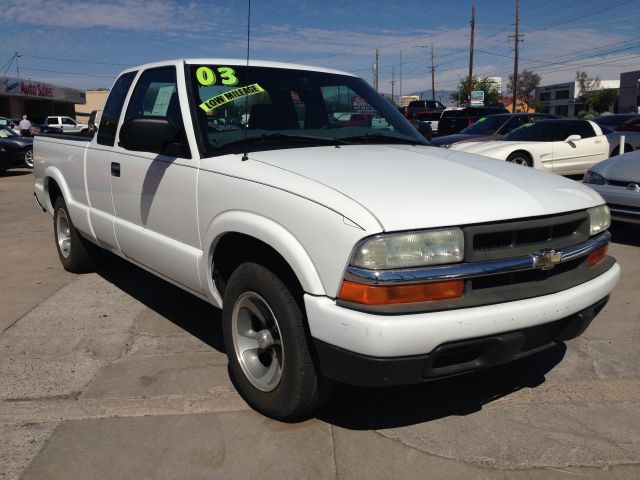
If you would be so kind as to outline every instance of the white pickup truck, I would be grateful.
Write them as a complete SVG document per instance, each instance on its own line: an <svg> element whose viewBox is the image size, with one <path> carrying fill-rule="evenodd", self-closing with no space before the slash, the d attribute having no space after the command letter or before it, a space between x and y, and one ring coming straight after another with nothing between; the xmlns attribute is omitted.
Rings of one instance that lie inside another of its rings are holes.
<svg viewBox="0 0 640 480"><path fill-rule="evenodd" d="M489 367L520 358L579 335L602 308L619 278L619 265L607 254L609 213L600 195L576 182L512 164L430 146L396 109L361 79L344 72L289 64L218 59L193 59L148 64L122 72L110 92L96 136L91 140L39 135L35 140L35 195L41 206L53 216L55 243L63 266L71 272L90 271L100 248L111 251L222 309L223 333L231 374L240 393L254 409L277 419L296 419L309 414L327 398L335 381L371 386L415 383ZM332 112L364 114L366 122L340 122Z"/></svg>

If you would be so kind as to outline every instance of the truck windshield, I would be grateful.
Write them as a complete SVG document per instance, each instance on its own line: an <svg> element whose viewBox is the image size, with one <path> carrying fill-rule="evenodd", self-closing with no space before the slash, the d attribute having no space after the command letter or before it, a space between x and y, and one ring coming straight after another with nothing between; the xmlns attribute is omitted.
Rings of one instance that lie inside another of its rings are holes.
<svg viewBox="0 0 640 480"><path fill-rule="evenodd" d="M234 65L191 65L191 85L200 137L207 154L237 153L247 144L250 151L335 144L384 143L429 144L393 105L361 79L350 76L302 70L262 67L246 67Z"/></svg>

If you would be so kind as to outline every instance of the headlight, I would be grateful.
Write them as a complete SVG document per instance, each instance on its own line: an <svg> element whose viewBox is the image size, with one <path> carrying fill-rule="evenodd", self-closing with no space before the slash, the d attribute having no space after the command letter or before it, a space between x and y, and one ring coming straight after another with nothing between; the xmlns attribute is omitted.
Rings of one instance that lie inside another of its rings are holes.
<svg viewBox="0 0 640 480"><path fill-rule="evenodd" d="M591 184L604 185L606 180L603 176L597 173L590 170L585 173L585 174L583 178L583 183L587 184Z"/></svg>
<svg viewBox="0 0 640 480"><path fill-rule="evenodd" d="M458 228L379 235L360 244L355 251L351 264L357 267L369 269L387 269L417 267L460 262L464 256L464 242L462 230Z"/></svg>
<svg viewBox="0 0 640 480"><path fill-rule="evenodd" d="M603 231L607 230L610 226L611 221L610 218L610 211L608 205L601 205L601 206L588 209L590 220L590 235L594 235Z"/></svg>

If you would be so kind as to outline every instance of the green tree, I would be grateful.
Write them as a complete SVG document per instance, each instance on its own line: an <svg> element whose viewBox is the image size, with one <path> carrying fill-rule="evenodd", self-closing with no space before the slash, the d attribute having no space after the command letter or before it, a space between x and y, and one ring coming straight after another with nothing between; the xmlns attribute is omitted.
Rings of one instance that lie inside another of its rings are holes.
<svg viewBox="0 0 640 480"><path fill-rule="evenodd" d="M607 88L605 89L595 90L588 95L587 100L588 104L595 110L598 112L603 112L607 110L611 104L613 104L617 101L618 97L618 93L616 89Z"/></svg>
<svg viewBox="0 0 640 480"><path fill-rule="evenodd" d="M597 77L593 78L589 77L585 71L576 71L576 80L578 83L578 97L586 101L591 93L599 89L600 87L600 79Z"/></svg>
<svg viewBox="0 0 640 480"><path fill-rule="evenodd" d="M536 100L535 92L537 87L540 85L541 79L540 75L525 69L518 75L517 92L513 92L513 74L509 75L509 78L507 86L508 91L512 92L512 93L516 99L521 99L529 109L535 108Z"/></svg>
<svg viewBox="0 0 640 480"><path fill-rule="evenodd" d="M500 95L499 91L500 89L496 83L488 77L482 77L472 76L472 91L484 91L485 100L484 101L485 104L493 104L498 103ZM457 101L459 97L460 104L468 104L469 83L468 77L461 78L460 82L456 90L450 94L450 100Z"/></svg>

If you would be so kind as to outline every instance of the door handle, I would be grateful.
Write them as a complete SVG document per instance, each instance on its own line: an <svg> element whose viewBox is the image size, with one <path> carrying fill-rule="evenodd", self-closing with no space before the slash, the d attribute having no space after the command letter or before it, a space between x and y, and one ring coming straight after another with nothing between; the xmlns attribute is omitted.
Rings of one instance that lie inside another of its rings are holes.
<svg viewBox="0 0 640 480"><path fill-rule="evenodd" d="M111 165L111 175L116 177L120 177L120 163L114 162L112 162Z"/></svg>

